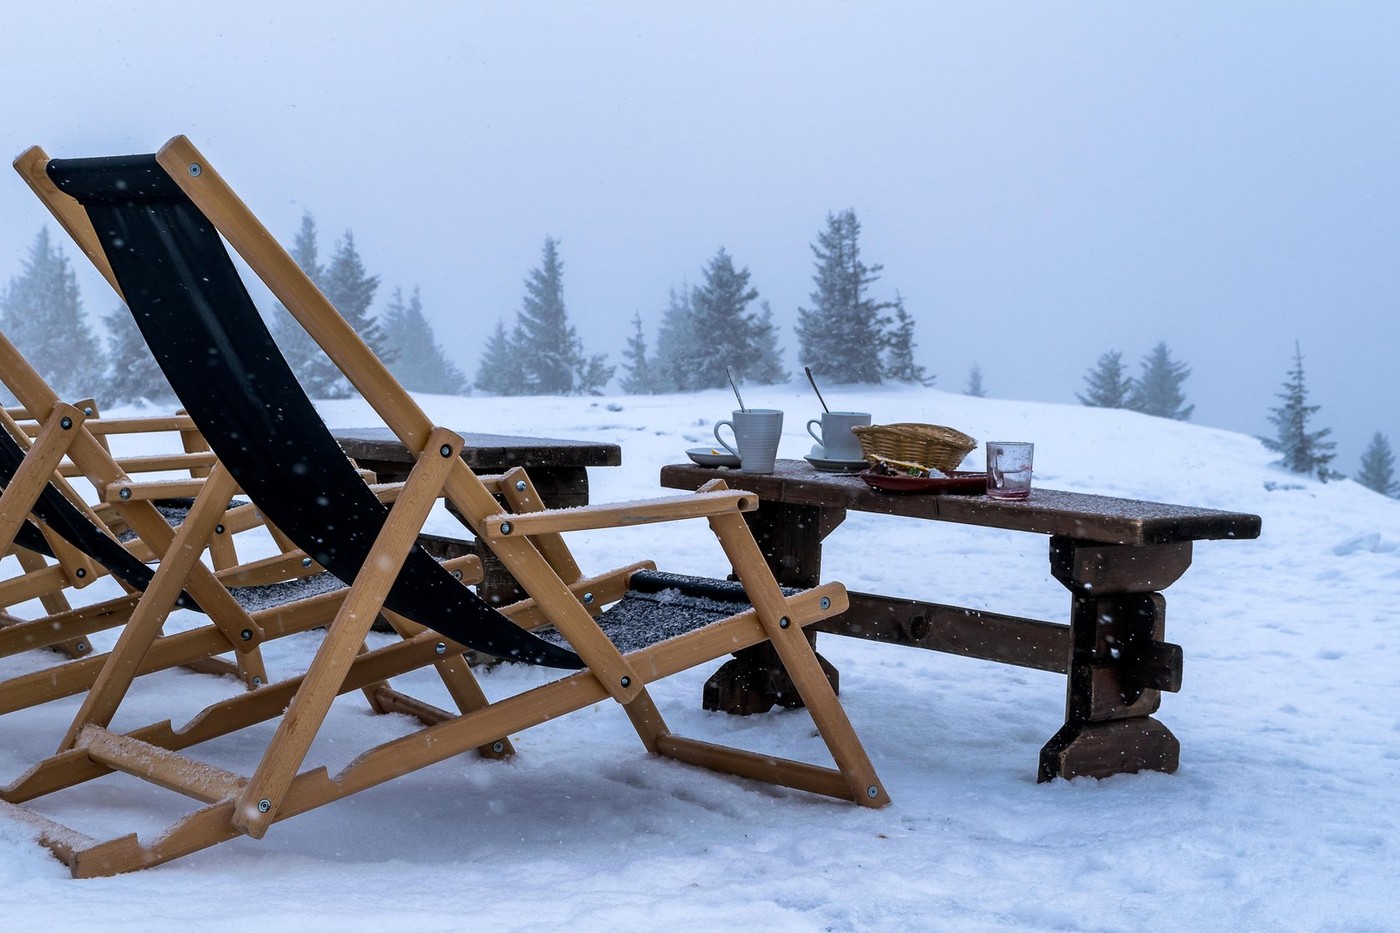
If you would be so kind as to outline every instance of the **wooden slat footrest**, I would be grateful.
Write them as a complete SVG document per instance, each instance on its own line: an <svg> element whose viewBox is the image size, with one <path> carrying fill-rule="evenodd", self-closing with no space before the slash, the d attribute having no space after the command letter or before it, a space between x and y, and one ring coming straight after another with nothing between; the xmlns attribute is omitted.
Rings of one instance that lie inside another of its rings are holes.
<svg viewBox="0 0 1400 933"><path fill-rule="evenodd" d="M95 761L116 770L138 777L206 803L213 803L233 797L247 782L243 777L140 740L89 724L80 731L76 745Z"/></svg>
<svg viewBox="0 0 1400 933"><path fill-rule="evenodd" d="M454 714L428 703L385 686L381 686L373 691L373 701L381 712L390 712L406 714L416 718L425 725L434 725L455 718Z"/></svg>
<svg viewBox="0 0 1400 933"><path fill-rule="evenodd" d="M746 751L674 735L666 734L658 738L657 749L663 755L685 763L746 778L840 799L853 800L853 793L842 774L835 769Z"/></svg>
<svg viewBox="0 0 1400 933"><path fill-rule="evenodd" d="M236 663L219 657L208 657L189 662L181 666L185 669L193 672L218 676L229 676L241 678L242 673Z"/></svg>
<svg viewBox="0 0 1400 933"><path fill-rule="evenodd" d="M6 802L0 801L0 813L7 818L34 828L38 831L38 842L53 853L59 860L68 865L72 865L74 861L74 853L90 848L98 844L98 840L65 826L22 807Z"/></svg>

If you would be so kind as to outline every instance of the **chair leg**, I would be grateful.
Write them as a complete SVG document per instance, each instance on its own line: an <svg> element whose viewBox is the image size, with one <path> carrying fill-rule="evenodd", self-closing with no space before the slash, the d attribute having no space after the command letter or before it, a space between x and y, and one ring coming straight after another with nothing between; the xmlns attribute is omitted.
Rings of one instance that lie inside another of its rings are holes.
<svg viewBox="0 0 1400 933"><path fill-rule="evenodd" d="M355 657L383 606L383 602L440 492L461 447L461 437L443 429L434 430L389 514L345 600L330 627L258 767L237 800L233 818L236 829L260 839L277 816L277 812Z"/></svg>
<svg viewBox="0 0 1400 933"><path fill-rule="evenodd" d="M83 726L89 724L108 726L175 603L202 552L201 526L204 522L202 504L220 499L226 504L237 485L225 469L215 468L206 482L205 487L141 598L59 747L60 752L73 746Z"/></svg>
<svg viewBox="0 0 1400 933"><path fill-rule="evenodd" d="M87 638L77 636L53 643L50 647L63 653L70 659L81 658L91 653L91 645ZM50 616L71 611L71 605L61 592L55 590L42 594L39 598L44 609ZM15 555L23 571L33 573L46 569L48 565L42 555L20 548Z"/></svg>
<svg viewBox="0 0 1400 933"><path fill-rule="evenodd" d="M472 712L487 707L489 702L466 658L460 653L448 650L443 659L435 663L434 667L460 713ZM514 757L515 751L508 737L504 735L477 748L479 754L484 758L499 759ZM427 628L396 613L386 611L384 615L398 634L406 640L425 632Z"/></svg>
<svg viewBox="0 0 1400 933"><path fill-rule="evenodd" d="M768 635L841 773L848 783L852 799L865 806L878 807L888 804L890 800L800 625L791 624L784 614L787 603L741 514L727 514L711 517L710 523L755 608Z"/></svg>

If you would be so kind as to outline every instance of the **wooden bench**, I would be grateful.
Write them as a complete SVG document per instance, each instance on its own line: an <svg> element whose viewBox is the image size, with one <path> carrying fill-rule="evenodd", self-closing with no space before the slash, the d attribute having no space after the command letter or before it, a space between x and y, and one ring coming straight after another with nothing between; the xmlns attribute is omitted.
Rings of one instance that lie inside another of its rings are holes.
<svg viewBox="0 0 1400 933"><path fill-rule="evenodd" d="M1248 540L1259 536L1261 520L1255 515L1036 488L1028 500L1013 501L961 495L892 495L870 489L859 477L819 473L803 461L779 460L774 474L752 474L679 464L662 467L661 485L690 490L717 476L762 498L762 506L748 517L769 562L782 584L811 587L820 581L822 541L853 510L1049 535L1050 573L1072 593L1069 623L1061 624L915 600L852 592L848 612L813 627L824 631L1066 674L1068 681L1065 723L1040 752L1038 779L1106 775L1143 770L1174 771L1179 763L1179 741L1152 714L1159 708L1161 692L1180 690L1183 665L1181 647L1164 641L1165 600L1161 592L1182 576L1191 563L1193 540ZM757 651L736 655L706 686L705 707L743 713L762 711L786 700L781 670L772 656Z"/></svg>

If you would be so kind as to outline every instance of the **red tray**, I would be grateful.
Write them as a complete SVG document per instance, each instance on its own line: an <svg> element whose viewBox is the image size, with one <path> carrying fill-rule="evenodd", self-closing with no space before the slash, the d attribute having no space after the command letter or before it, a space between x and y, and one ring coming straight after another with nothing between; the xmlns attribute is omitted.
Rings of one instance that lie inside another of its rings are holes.
<svg viewBox="0 0 1400 933"><path fill-rule="evenodd" d="M954 471L945 478L917 477L902 475L881 475L866 469L858 475L871 487L882 492L895 493L916 493L969 495L984 494L986 490L986 472Z"/></svg>

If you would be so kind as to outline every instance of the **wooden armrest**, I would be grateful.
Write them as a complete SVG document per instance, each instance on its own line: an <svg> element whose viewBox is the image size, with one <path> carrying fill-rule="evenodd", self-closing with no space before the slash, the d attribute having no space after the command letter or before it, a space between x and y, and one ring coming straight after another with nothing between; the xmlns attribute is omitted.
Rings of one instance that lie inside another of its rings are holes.
<svg viewBox="0 0 1400 933"><path fill-rule="evenodd" d="M726 513L752 511L758 507L759 498L752 493L723 489L678 496L605 505L598 505L515 514L508 513L490 516L485 520L482 534L487 540L531 535L613 527L621 527L709 516Z"/></svg>

